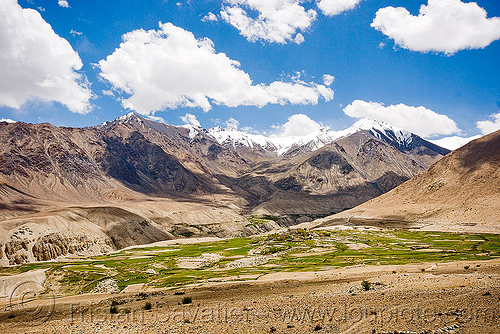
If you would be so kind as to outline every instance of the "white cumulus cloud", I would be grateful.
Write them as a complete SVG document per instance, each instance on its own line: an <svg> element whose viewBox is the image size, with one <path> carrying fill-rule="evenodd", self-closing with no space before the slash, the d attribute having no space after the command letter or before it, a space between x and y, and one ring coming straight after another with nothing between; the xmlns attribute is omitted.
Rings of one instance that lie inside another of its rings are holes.
<svg viewBox="0 0 500 334"><path fill-rule="evenodd" d="M417 107L401 104L386 106L380 103L374 102L368 102L360 100L356 100L344 108L345 114L351 117L358 118L366 118L383 121L389 124L405 129L423 137L427 137L440 134L445 135L456 133L460 131L455 122L446 115L440 114L421 106Z"/></svg>
<svg viewBox="0 0 500 334"><path fill-rule="evenodd" d="M214 13L210 12L207 15L202 18L202 21L218 21L218 19L216 15Z"/></svg>
<svg viewBox="0 0 500 334"><path fill-rule="evenodd" d="M61 7L68 8L70 7L68 1L66 0L58 0L58 5Z"/></svg>
<svg viewBox="0 0 500 334"><path fill-rule="evenodd" d="M500 17L487 18L487 12L475 2L464 3L459 0L428 0L428 5L422 5L418 16L414 16L404 7L388 7L379 9L371 25L373 27L394 40L401 47L415 51L426 52L431 51L444 53L450 55L465 49L475 49L484 48L494 41L500 38Z"/></svg>
<svg viewBox="0 0 500 334"><path fill-rule="evenodd" d="M327 16L332 16L337 15L347 10L353 9L358 3L363 0L319 0L317 4L319 9Z"/></svg>
<svg viewBox="0 0 500 334"><path fill-rule="evenodd" d="M199 121L197 119L195 115L188 113L187 112L184 116L180 116L181 120L186 124L188 124L192 125L196 127L201 127L201 125Z"/></svg>
<svg viewBox="0 0 500 334"><path fill-rule="evenodd" d="M220 13L221 18L239 30L241 35L251 42L262 41L279 43L284 44L290 41L300 44L304 41L304 36L297 31L306 31L316 19L317 15L316 11L312 9L306 10L301 4L304 0L225 0L225 5ZM252 14L257 11L257 15Z"/></svg>
<svg viewBox="0 0 500 334"><path fill-rule="evenodd" d="M238 129L240 122L237 120L233 118L229 118L225 123L227 127L227 128L234 129Z"/></svg>
<svg viewBox="0 0 500 334"><path fill-rule="evenodd" d="M334 82L335 78L333 75L325 74L324 74L322 78L325 85L328 86L329 86Z"/></svg>
<svg viewBox="0 0 500 334"><path fill-rule="evenodd" d="M75 72L83 67L81 60L68 41L57 35L49 24L41 17L40 13L32 9L24 9L14 0L2 0L0 7L0 75L0 104L12 108L20 108L26 101L36 98L46 101L58 101L74 112L85 113L91 110L89 101L92 96L89 85L81 74Z"/></svg>
<svg viewBox="0 0 500 334"><path fill-rule="evenodd" d="M101 77L105 79L117 90L128 96L121 101L125 108L147 115L156 111L181 107L198 107L206 111L212 109L212 103L229 107L246 106L262 107L268 104L317 104L320 97L328 101L333 98L333 90L323 85L305 82L298 79L287 82L276 81L268 85L262 84L253 84L248 74L239 68L240 63L229 58L223 53L216 53L212 41L208 38L196 39L192 33L170 23L160 24L160 29L145 31L141 29L130 32L123 36L123 41L113 53L99 63Z"/></svg>
<svg viewBox="0 0 500 334"><path fill-rule="evenodd" d="M498 130L500 130L500 113L495 114L491 115L492 121L478 121L476 124L478 129L482 131L480 132L485 135L494 132Z"/></svg>
<svg viewBox="0 0 500 334"><path fill-rule="evenodd" d="M114 97L115 96L113 92L114 91L108 90L103 90L101 91L103 95L111 97Z"/></svg>
<svg viewBox="0 0 500 334"><path fill-rule="evenodd" d="M11 119L0 118L0 122L15 123L17 122Z"/></svg>
<svg viewBox="0 0 500 334"><path fill-rule="evenodd" d="M75 36L79 35L78 36L82 35L82 32L76 31L72 29L71 28L70 33L71 35Z"/></svg>
<svg viewBox="0 0 500 334"><path fill-rule="evenodd" d="M279 125L271 126L279 132L272 137L281 137L300 136L304 136L318 130L323 127L323 125L314 121L304 114L296 114L289 117L286 123Z"/></svg>

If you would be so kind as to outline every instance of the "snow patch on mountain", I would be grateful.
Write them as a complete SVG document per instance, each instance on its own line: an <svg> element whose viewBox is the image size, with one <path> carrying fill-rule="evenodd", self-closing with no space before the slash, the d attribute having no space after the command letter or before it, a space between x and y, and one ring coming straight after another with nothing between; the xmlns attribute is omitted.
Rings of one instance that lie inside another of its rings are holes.
<svg viewBox="0 0 500 334"><path fill-rule="evenodd" d="M231 146L235 148L238 146L245 146L252 149L256 149L259 147L265 150L269 150L273 151L277 149L271 138L258 134L252 134L233 128L223 128L218 126L208 130L208 133L217 140L218 143L222 145Z"/></svg>
<svg viewBox="0 0 500 334"><path fill-rule="evenodd" d="M370 131L373 135L379 139L384 139L384 137L397 143L401 145L405 146L410 144L412 140L413 134L410 132L398 127L392 126L382 121L379 121L367 119L361 119L352 126L347 130L351 129L352 133L359 131L364 130Z"/></svg>
<svg viewBox="0 0 500 334"><path fill-rule="evenodd" d="M407 146L412 140L412 133L400 128L394 127L384 122L366 119L362 119L347 129L339 131L332 130L328 127L323 127L304 136L289 136L285 137L273 136L268 137L263 135L256 134L252 134L232 128L223 128L219 126L208 130L209 134L213 136L221 145L236 147L241 146L245 146L251 149L260 148L267 150L276 152L279 156L283 155L295 148L306 146L310 151L314 151L339 139L363 130L370 131L376 138L394 141L400 145Z"/></svg>
<svg viewBox="0 0 500 334"><path fill-rule="evenodd" d="M240 130L235 127L228 127L224 128L219 126L206 130L200 126L191 124L185 124L177 127L189 129L189 138L194 139L199 133L208 134L212 137L220 144L231 148L245 147L254 150L273 152L280 156L284 155L294 150L303 148L307 151L314 151L323 147L341 138L351 135L360 131L368 131L377 138L393 144L399 147L408 148L416 135L403 129L392 126L382 121L366 119L361 119L345 130L335 131L327 127L322 127L306 135L300 136L281 136L275 135L267 136L260 134L251 133ZM110 122L105 122L97 127L104 128L113 124L138 124L145 126L145 119L135 113L131 112Z"/></svg>
<svg viewBox="0 0 500 334"><path fill-rule="evenodd" d="M133 112L131 112L127 114L119 117L112 121L108 121L104 122L97 126L97 128L102 129L107 127L113 124L129 124L138 123L144 126L144 119L138 115Z"/></svg>
<svg viewBox="0 0 500 334"><path fill-rule="evenodd" d="M185 128L189 130L189 134L188 135L191 140L192 140L200 133L205 131L202 127L191 124L185 124L178 127L180 127Z"/></svg>

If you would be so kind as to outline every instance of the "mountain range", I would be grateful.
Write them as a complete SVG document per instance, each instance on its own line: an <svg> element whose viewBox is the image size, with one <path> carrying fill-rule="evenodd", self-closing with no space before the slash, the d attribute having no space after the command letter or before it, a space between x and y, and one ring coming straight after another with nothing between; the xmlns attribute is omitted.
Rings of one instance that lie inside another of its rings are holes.
<svg viewBox="0 0 500 334"><path fill-rule="evenodd" d="M319 220L315 222L315 227L324 227L342 224L372 224L385 226L414 227L424 230L439 230L459 232L488 233L498 233L500 222L500 130L473 141L454 151L432 165L429 169L386 193L354 208Z"/></svg>
<svg viewBox="0 0 500 334"><path fill-rule="evenodd" d="M61 256L99 254L132 245L188 236L210 236L228 237L251 235L352 208L388 191L425 170L449 151L406 131L378 121L362 120L342 132L323 128L306 136L281 138L250 134L231 128L216 127L208 130L192 125L176 126L152 121L132 113L94 127L80 128L56 127L49 124L0 123L0 264L15 264L38 260L50 260Z"/></svg>

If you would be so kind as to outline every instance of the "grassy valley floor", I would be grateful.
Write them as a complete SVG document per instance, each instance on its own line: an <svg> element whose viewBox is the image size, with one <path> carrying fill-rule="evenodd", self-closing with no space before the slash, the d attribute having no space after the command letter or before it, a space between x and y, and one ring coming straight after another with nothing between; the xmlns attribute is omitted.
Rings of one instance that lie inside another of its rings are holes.
<svg viewBox="0 0 500 334"><path fill-rule="evenodd" d="M171 242L125 249L119 252L97 257L68 259L58 262L35 263L1 269L5 278L45 269L45 288L22 305L19 298L2 298L3 310L0 314L0 328L15 332L140 332L144 333L169 332L201 333L212 332L277 332L281 333L340 332L350 333L401 332L498 333L500 329L498 325L500 296L500 236L493 234L464 234L359 228L355 229L328 231L289 230L258 237L218 240L189 244Z"/></svg>

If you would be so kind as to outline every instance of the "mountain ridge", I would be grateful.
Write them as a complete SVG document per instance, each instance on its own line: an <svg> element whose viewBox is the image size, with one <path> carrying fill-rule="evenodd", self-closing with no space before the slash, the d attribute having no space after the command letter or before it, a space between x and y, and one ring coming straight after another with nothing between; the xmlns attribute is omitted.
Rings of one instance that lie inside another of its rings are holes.
<svg viewBox="0 0 500 334"><path fill-rule="evenodd" d="M276 147L263 148L220 142L207 130L193 125L175 126L149 120L132 113L94 127L79 128L57 127L48 124L0 123L0 193L4 195L0 200L0 264L15 264L81 254L96 254L136 244L193 236L214 236L225 237L246 236L292 225L321 216L345 210L378 196L419 173L447 152L409 133L381 124L377 132L367 121L334 141L330 130L306 137L287 142L288 152L278 156ZM254 216L276 217L261 224L251 223Z"/></svg>
<svg viewBox="0 0 500 334"><path fill-rule="evenodd" d="M380 224L393 222L401 226L414 226L424 230L443 230L461 232L475 232L498 233L500 210L500 205L498 199L498 189L500 189L500 130L472 141L451 153L435 163L422 173L384 194L349 210L323 219L315 223L317 227L323 227L346 223L356 224L369 223Z"/></svg>

